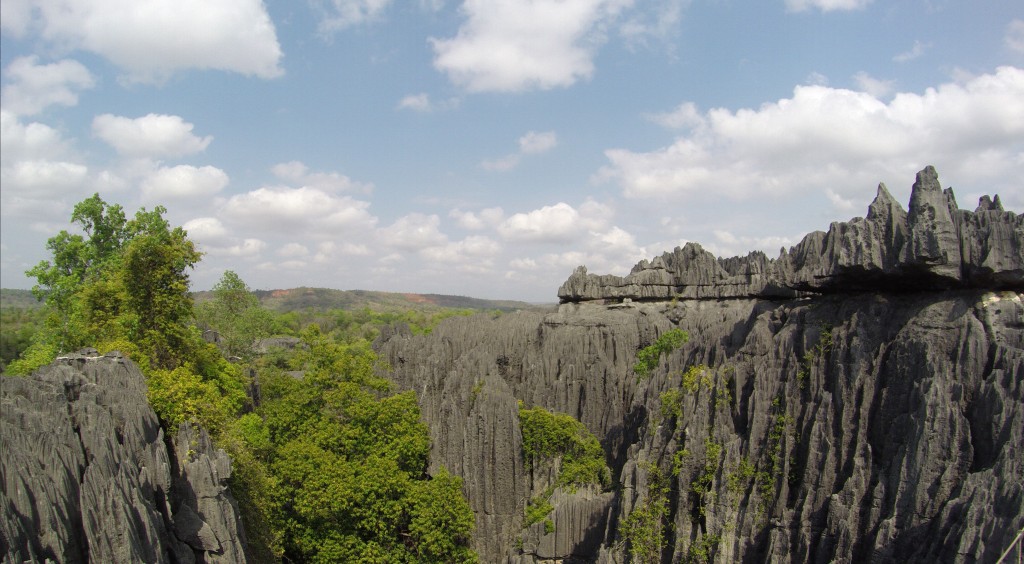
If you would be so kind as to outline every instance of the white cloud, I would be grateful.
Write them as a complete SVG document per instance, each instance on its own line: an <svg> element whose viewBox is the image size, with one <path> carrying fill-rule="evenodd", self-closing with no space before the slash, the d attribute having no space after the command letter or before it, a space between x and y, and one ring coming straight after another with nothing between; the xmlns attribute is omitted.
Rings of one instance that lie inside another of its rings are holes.
<svg viewBox="0 0 1024 564"><path fill-rule="evenodd" d="M552 131L542 132L529 131L519 139L519 146L521 154L537 154L545 152L555 147L558 143L556 133Z"/></svg>
<svg viewBox="0 0 1024 564"><path fill-rule="evenodd" d="M418 94L405 96L399 103L397 107L399 109L406 109L423 112L430 112L433 108L428 93L420 93Z"/></svg>
<svg viewBox="0 0 1024 564"><path fill-rule="evenodd" d="M197 167L189 165L180 165L172 167L161 167L144 179L140 186L143 197L151 201L160 201L171 199L211 197L219 192L228 185L229 181L228 175L220 169L212 166Z"/></svg>
<svg viewBox="0 0 1024 564"><path fill-rule="evenodd" d="M0 3L0 29L18 38L24 37L28 33L32 18L33 1L29 0L6 0Z"/></svg>
<svg viewBox="0 0 1024 564"><path fill-rule="evenodd" d="M45 211L52 208L62 199L69 196L77 197L88 182L89 168L78 161L70 146L57 130L39 122L23 123L11 112L0 110L0 182L2 186L0 193L5 218L12 217L17 213L45 216Z"/></svg>
<svg viewBox="0 0 1024 564"><path fill-rule="evenodd" d="M317 4L322 7L323 17L319 25L321 32L328 32L340 30L352 26L371 22L380 18L386 8L391 4L392 0L322 0Z"/></svg>
<svg viewBox="0 0 1024 564"><path fill-rule="evenodd" d="M1020 178L1024 163L1024 70L1003 66L994 73L971 78L967 83L948 83L921 93L898 93L887 104L866 93L815 86L797 86L791 98L736 112L721 108L708 111L702 116L703 124L679 138L671 145L648 153L615 148L605 152L610 162L594 179L617 181L628 198L687 198L743 200L813 192L830 185L840 196L877 183L880 178L909 178L924 165L932 164L966 182L978 179L995 188L1011 186L1009 178ZM992 168L974 170L966 164L983 154Z"/></svg>
<svg viewBox="0 0 1024 564"><path fill-rule="evenodd" d="M798 242L803 237L757 236L735 235L729 230L713 230L714 240L700 242L701 246L706 250L719 257L729 257L746 255L753 249L761 249L772 258L772 254L781 249L790 247Z"/></svg>
<svg viewBox="0 0 1024 564"><path fill-rule="evenodd" d="M63 50L81 49L101 55L127 71L131 80L159 82L174 72L186 69L208 69L229 71L266 78L278 77L283 73L279 64L282 55L273 24L261 0L123 0L13 0L13 7L5 0L3 28L18 37L39 29L43 38Z"/></svg>
<svg viewBox="0 0 1024 564"><path fill-rule="evenodd" d="M25 160L0 169L0 178L5 194L20 193L34 200L43 200L67 195L72 192L77 192L85 183L89 169L84 165L69 162L41 160Z"/></svg>
<svg viewBox="0 0 1024 564"><path fill-rule="evenodd" d="M379 235L380 241L389 246L400 250L417 251L431 247L445 245L448 241L446 236L439 231L440 220L437 215L426 215L419 213L412 213L398 219L391 225L380 230Z"/></svg>
<svg viewBox="0 0 1024 564"><path fill-rule="evenodd" d="M136 157L179 157L204 151L212 140L211 136L201 138L192 134L193 124L185 122L180 116L152 114L133 119L104 113L94 118L92 128L95 135L109 144L121 155Z"/></svg>
<svg viewBox="0 0 1024 564"><path fill-rule="evenodd" d="M854 10L863 9L873 1L871 0L786 0L786 6L788 10L796 12L805 11L812 8L816 8L824 12L844 10Z"/></svg>
<svg viewBox="0 0 1024 564"><path fill-rule="evenodd" d="M646 46L651 39L662 42L668 41L678 33L684 7L689 4L689 0L661 0L654 2L653 10L641 13L634 13L620 26L619 33L629 47Z"/></svg>
<svg viewBox="0 0 1024 564"><path fill-rule="evenodd" d="M228 230L219 219L212 217L202 217L189 220L182 226L193 240L213 244L225 241L228 236Z"/></svg>
<svg viewBox="0 0 1024 564"><path fill-rule="evenodd" d="M277 253L279 256L288 257L305 257L309 255L310 251L306 246L298 243L288 243L280 248Z"/></svg>
<svg viewBox="0 0 1024 564"><path fill-rule="evenodd" d="M1024 20L1020 19L1013 19L1007 26L1004 38L1004 42L1007 48L1019 54L1024 54Z"/></svg>
<svg viewBox="0 0 1024 564"><path fill-rule="evenodd" d="M422 256L429 260L447 263L478 264L489 267L493 265L493 259L501 250L501 245L488 237L475 235L456 242L451 242L441 246L429 247L422 250Z"/></svg>
<svg viewBox="0 0 1024 564"><path fill-rule="evenodd" d="M819 86L829 86L829 80L827 76L821 73L814 71L809 74L805 79L804 84L808 85Z"/></svg>
<svg viewBox="0 0 1024 564"><path fill-rule="evenodd" d="M464 229L473 230L481 230L489 227L494 228L501 222L504 217L504 211L499 207L482 209L479 213L468 211L463 211L459 209L455 209L450 212L449 216L455 219L457 224Z"/></svg>
<svg viewBox="0 0 1024 564"><path fill-rule="evenodd" d="M24 125L14 113L4 110L0 110L0 161L6 165L22 160L31 160L61 158L66 157L70 149L68 142L64 140L58 131L47 125L35 121Z"/></svg>
<svg viewBox="0 0 1024 564"><path fill-rule="evenodd" d="M590 231L604 229L613 212L609 206L591 201L587 201L577 209L564 202L523 213L514 214L503 221L497 226L497 231L504 239L516 242L539 243L569 243Z"/></svg>
<svg viewBox="0 0 1024 564"><path fill-rule="evenodd" d="M28 56L14 59L3 72L9 82L2 89L2 102L4 109L20 115L33 115L54 104L66 106L75 106L78 102L77 91L94 87L95 79L84 65L74 60L66 59L54 63L39 65L37 56Z"/></svg>
<svg viewBox="0 0 1024 564"><path fill-rule="evenodd" d="M931 45L930 43L924 43L916 39L911 49L900 53L893 57L893 62L904 63L920 58Z"/></svg>
<svg viewBox="0 0 1024 564"><path fill-rule="evenodd" d="M672 129L679 129L697 126L703 123L703 118L696 106L691 102L684 102L675 109L669 112L652 114L646 116L649 120L664 127Z"/></svg>
<svg viewBox="0 0 1024 564"><path fill-rule="evenodd" d="M291 184L314 188L327 192L339 192L352 191L370 194L373 190L373 184L357 182L346 176L336 172L310 172L306 165L298 161L292 161L275 165L270 169L275 176Z"/></svg>
<svg viewBox="0 0 1024 564"><path fill-rule="evenodd" d="M552 131L542 132L529 131L518 139L519 151L496 159L492 159L481 162L481 167L487 170L503 172L515 168L521 161L523 156L544 153L558 145L556 133Z"/></svg>
<svg viewBox="0 0 1024 564"><path fill-rule="evenodd" d="M604 27L615 18L622 9L631 5L633 0L536 0L529 2L514 0L467 0L461 8L467 19L453 39L430 39L435 55L434 66L455 83L471 91L519 91L567 87L592 75L594 68L592 59L597 46L603 42Z"/></svg>
<svg viewBox="0 0 1024 564"><path fill-rule="evenodd" d="M279 231L293 235L302 234L311 238L321 238L335 234L334 231L344 229L366 229L374 227L377 220L368 211L369 203L346 196L336 196L314 188L265 187L231 197L223 204L223 215L240 226L259 226L260 231Z"/></svg>
<svg viewBox="0 0 1024 564"><path fill-rule="evenodd" d="M883 80L872 77L865 72L860 72L853 76L855 82L860 90L877 98L884 98L891 94L894 88L895 81L891 80Z"/></svg>

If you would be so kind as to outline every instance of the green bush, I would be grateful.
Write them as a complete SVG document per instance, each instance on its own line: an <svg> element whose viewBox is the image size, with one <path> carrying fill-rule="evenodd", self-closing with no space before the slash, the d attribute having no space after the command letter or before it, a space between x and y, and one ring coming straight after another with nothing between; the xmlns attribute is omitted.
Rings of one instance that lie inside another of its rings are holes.
<svg viewBox="0 0 1024 564"><path fill-rule="evenodd" d="M523 437L523 453L527 464L532 464L537 460L561 457L561 466L557 485L570 486L593 484L606 487L610 484L610 472L605 462L604 452L597 438L581 423L569 415L549 412L541 407L527 409L520 407L519 414L520 424Z"/></svg>
<svg viewBox="0 0 1024 564"><path fill-rule="evenodd" d="M637 361L634 366L634 372L641 378L645 378L649 376L651 371L659 365L661 355L669 353L677 349L687 342L689 338L689 334L680 329L676 328L668 331L660 336L654 343L639 350L637 354Z"/></svg>

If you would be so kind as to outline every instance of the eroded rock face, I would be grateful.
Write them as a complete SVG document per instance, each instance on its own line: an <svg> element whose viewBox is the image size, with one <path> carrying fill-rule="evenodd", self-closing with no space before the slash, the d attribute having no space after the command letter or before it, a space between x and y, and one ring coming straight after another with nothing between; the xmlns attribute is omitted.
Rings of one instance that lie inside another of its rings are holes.
<svg viewBox="0 0 1024 564"><path fill-rule="evenodd" d="M815 293L863 291L918 291L968 288L981 289L1024 289L1024 215L1003 210L998 199L982 198L976 211L959 210L951 189L942 190L935 168L929 167L919 172L912 188L909 211L904 211L881 184L866 217L833 223L828 232L814 232L774 260L757 251L745 257L718 259L693 242L650 261L642 261L625 277L589 274L584 266L577 269L557 292L561 302L686 299L759 298L790 298Z"/></svg>
<svg viewBox="0 0 1024 564"><path fill-rule="evenodd" d="M629 562L631 545L619 527L651 494L652 471L668 478L662 562L705 556L716 562L993 562L1024 526L1024 304L1021 216L984 197L976 212L957 211L951 193L940 190L933 170L922 171L909 214L881 186L866 218L834 224L772 261L760 253L720 261L693 244L639 265L628 277L595 276L578 269L559 292L565 303L550 311L450 319L426 336L390 331L374 345L391 365L399 385L416 390L433 439L432 462L461 475L478 523L474 544L485 562ZM551 483L550 469L525 467L515 402L574 415L601 439L616 486L607 490L554 491L551 533L540 523L524 528L525 505ZM638 350L676 326L688 332L690 341L666 356L646 380L632 372ZM683 373L702 364L708 369L686 384ZM675 395L679 416L664 407Z"/></svg>
<svg viewBox="0 0 1024 564"><path fill-rule="evenodd" d="M147 403L145 380L133 362L116 354L101 356L89 350L60 359L25 378L0 377L0 528L4 562L244 562L242 527L225 481L230 475L230 462L224 452L214 449L205 432L184 424L174 441L166 441L156 416Z"/></svg>

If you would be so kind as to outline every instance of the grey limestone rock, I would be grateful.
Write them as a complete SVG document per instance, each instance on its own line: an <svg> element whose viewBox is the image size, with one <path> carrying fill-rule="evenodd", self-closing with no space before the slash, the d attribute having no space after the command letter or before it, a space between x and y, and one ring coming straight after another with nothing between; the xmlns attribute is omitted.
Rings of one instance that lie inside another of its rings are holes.
<svg viewBox="0 0 1024 564"><path fill-rule="evenodd" d="M904 211L882 184L865 217L832 224L827 232L814 232L774 260L756 252L745 257L717 258L693 242L650 261L640 261L626 277L589 274L583 266L577 269L557 292L561 302L682 299L763 298L788 298L811 294L858 291L909 291L965 288L986 289L1024 289L1024 215L1003 210L998 198L983 197L975 211L959 210L951 189L942 190L936 170L930 166L919 172L912 188L909 211Z"/></svg>
<svg viewBox="0 0 1024 564"><path fill-rule="evenodd" d="M222 482L230 463L222 451L215 451L209 443L200 440L187 465L168 446L156 415L147 404L145 380L133 362L115 354L100 357L92 350L60 358L26 378L0 376L0 510L0 548L4 562L44 561L71 562L244 562L238 515ZM189 464L205 464L208 468L197 472ZM176 442L186 440L184 427ZM194 498L208 502L197 506Z"/></svg>
<svg viewBox="0 0 1024 564"><path fill-rule="evenodd" d="M983 198L974 212L957 209L951 193L940 189L933 169L920 173L909 213L881 185L867 215L812 234L774 260L760 253L718 260L694 243L639 264L628 277L589 274L582 266L562 285L558 309L446 320L427 337L400 330L384 332L374 346L389 363L399 386L416 390L433 439L432 462L461 476L478 524L474 544L484 562L630 562L634 556L619 527L648 496L652 470L670 477L661 561L771 562L987 562L996 559L1024 526L1024 243L1021 215L1003 210L998 198ZM524 528L526 505L552 482L523 463L516 402L572 415L600 438L615 484L610 490L555 491L552 533L540 523ZM643 380L632 371L639 350L673 327L687 331L690 341L669 355ZM701 364L707 377L684 383L683 373ZM678 401L678 415L663 409L672 396Z"/></svg>

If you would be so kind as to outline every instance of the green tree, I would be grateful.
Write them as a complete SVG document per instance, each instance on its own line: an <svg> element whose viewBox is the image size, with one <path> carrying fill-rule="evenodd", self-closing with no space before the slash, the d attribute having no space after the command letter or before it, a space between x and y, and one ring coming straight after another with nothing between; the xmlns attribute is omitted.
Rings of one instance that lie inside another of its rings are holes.
<svg viewBox="0 0 1024 564"><path fill-rule="evenodd" d="M200 325L215 329L220 335L220 346L228 356L238 357L247 362L255 361L256 352L255 345L256 341L271 334L274 324L273 315L260 305L259 300L247 285L235 272L227 270L212 290L213 299L196 307L196 318Z"/></svg>

